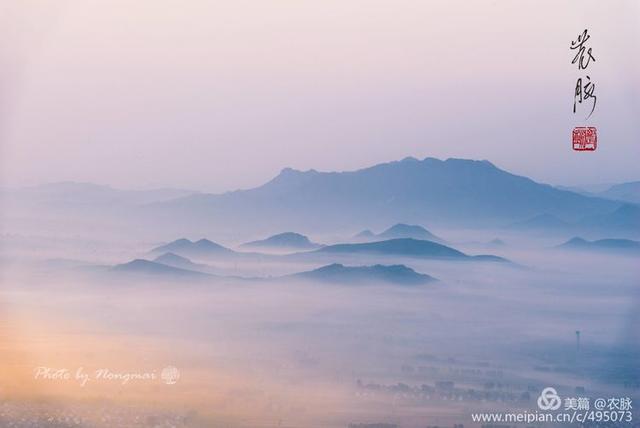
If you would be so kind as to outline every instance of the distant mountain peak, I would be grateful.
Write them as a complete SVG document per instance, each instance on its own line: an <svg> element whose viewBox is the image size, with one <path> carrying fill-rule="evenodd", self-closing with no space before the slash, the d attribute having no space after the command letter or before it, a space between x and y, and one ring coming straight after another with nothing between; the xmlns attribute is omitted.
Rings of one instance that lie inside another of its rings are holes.
<svg viewBox="0 0 640 428"><path fill-rule="evenodd" d="M403 232L407 231L412 232L427 232L427 231L424 227L417 225L413 225L402 223L397 223L389 228L383 232L382 233L386 233Z"/></svg>
<svg viewBox="0 0 640 428"><path fill-rule="evenodd" d="M635 237L640 235L640 206L632 204L625 203L612 212L605 214L588 216L582 219L579 224L584 227L588 228L592 231L596 230L601 232L614 233L618 235L634 236Z"/></svg>
<svg viewBox="0 0 640 428"><path fill-rule="evenodd" d="M194 243L190 240L185 238L180 238L178 239L173 241L169 244L184 245L190 244Z"/></svg>
<svg viewBox="0 0 640 428"><path fill-rule="evenodd" d="M486 166L494 168L496 168L494 164L487 160L477 160L458 158L448 158L443 162L446 164L463 164L473 166L478 166L478 165L482 166Z"/></svg>
<svg viewBox="0 0 640 428"><path fill-rule="evenodd" d="M303 249L311 249L320 247L321 245L315 243L309 240L307 236L294 232L283 232L269 237L265 239L248 242L241 245L244 247L265 247L280 248Z"/></svg>
<svg viewBox="0 0 640 428"><path fill-rule="evenodd" d="M298 170L290 167L285 167L280 171L279 176L284 176L282 177L291 176L306 176L318 174L320 173L318 171L314 169L310 169L305 171Z"/></svg>
<svg viewBox="0 0 640 428"><path fill-rule="evenodd" d="M403 162L407 163L414 162L420 162L417 158L410 156L408 156L404 158L400 161Z"/></svg>
<svg viewBox="0 0 640 428"><path fill-rule="evenodd" d="M443 160L437 158L431 157L425 157L422 161L426 163L443 163Z"/></svg>
<svg viewBox="0 0 640 428"><path fill-rule="evenodd" d="M612 238L589 241L579 237L575 237L556 247L559 248L586 250L590 250L624 252L631 252L635 254L640 253L640 242L627 239L616 239Z"/></svg>
<svg viewBox="0 0 640 428"><path fill-rule="evenodd" d="M195 242L195 244L203 245L220 246L220 245L208 239L204 238L201 239Z"/></svg>
<svg viewBox="0 0 640 428"><path fill-rule="evenodd" d="M433 234L425 228L419 225L415 225L402 223L397 223L376 236L385 239L405 238L409 238L432 241L440 243L446 242L443 239Z"/></svg>
<svg viewBox="0 0 640 428"><path fill-rule="evenodd" d="M151 250L151 253L172 253L183 256L188 255L203 256L217 254L230 254L234 253L232 250L205 238L200 239L195 242L185 238L181 238L167 244L159 246Z"/></svg>
<svg viewBox="0 0 640 428"><path fill-rule="evenodd" d="M598 193L597 196L603 197L611 199L634 203L640 203L640 181L633 181L635 182L622 183L614 185L610 187L606 190Z"/></svg>
<svg viewBox="0 0 640 428"><path fill-rule="evenodd" d="M316 177L327 173L321 173L313 169L302 171L287 167L281 170L279 174L263 185L256 189L274 189L289 190L292 188L298 188L302 185L311 181Z"/></svg>
<svg viewBox="0 0 640 428"><path fill-rule="evenodd" d="M113 266L110 270L111 272L137 274L162 276L169 277L192 277L203 278L211 276L204 273L189 270L171 266L156 262L143 259L136 259L126 263Z"/></svg>
<svg viewBox="0 0 640 428"><path fill-rule="evenodd" d="M158 257L153 260L154 262L163 263L193 263L188 258L181 256L171 252L167 252Z"/></svg>
<svg viewBox="0 0 640 428"><path fill-rule="evenodd" d="M588 242L588 241L580 237L573 237L564 244L575 245L580 245L587 244Z"/></svg>
<svg viewBox="0 0 640 428"><path fill-rule="evenodd" d="M354 234L354 238L371 238L375 237L375 235L371 230L367 229L365 229L355 235Z"/></svg>
<svg viewBox="0 0 640 428"><path fill-rule="evenodd" d="M262 233L266 230L296 228L312 230L319 233L401 220L409 224L419 224L426 221L441 226L501 226L544 213L548 213L561 219L579 219L586 216L610 213L620 206L619 202L584 196L551 187L497 168L489 161L450 158L444 161L428 157L421 161L409 158L375 165L355 170L338 172L300 171L285 167L275 178L256 188L219 195L204 195L178 199L150 207L150 214L160 210L169 218L179 217L195 228L241 228L244 233ZM257 220L256 209L261 214Z"/></svg>

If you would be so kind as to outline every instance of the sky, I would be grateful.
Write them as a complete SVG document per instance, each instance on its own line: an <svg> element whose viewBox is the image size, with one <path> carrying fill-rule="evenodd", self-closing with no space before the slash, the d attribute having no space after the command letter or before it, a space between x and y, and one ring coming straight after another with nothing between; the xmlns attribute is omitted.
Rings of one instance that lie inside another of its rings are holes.
<svg viewBox="0 0 640 428"><path fill-rule="evenodd" d="M550 184L579 185L640 180L638 122L640 115L640 3L636 1L530 1L294 0L214 1L26 0L0 7L0 186L19 186L61 181L91 182L125 188L174 187L216 192L262 185L285 167L334 171L355 169L408 156L422 157L487 159L502 168ZM595 153L572 152L570 136L574 126L597 126L600 145ZM594 114L585 120L591 106L579 105L576 114L572 112L576 80L589 74L598 98ZM586 27L595 59L586 70L577 70L569 45Z"/></svg>

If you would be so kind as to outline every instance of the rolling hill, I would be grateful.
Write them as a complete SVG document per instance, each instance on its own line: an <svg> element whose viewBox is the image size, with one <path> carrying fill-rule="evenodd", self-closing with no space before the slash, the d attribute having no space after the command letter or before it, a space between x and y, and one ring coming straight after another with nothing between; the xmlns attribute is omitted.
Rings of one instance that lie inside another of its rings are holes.
<svg viewBox="0 0 640 428"><path fill-rule="evenodd" d="M164 245L159 246L151 250L151 254L173 253L182 256L206 257L217 256L232 256L236 254L234 251L207 239L201 239L197 241L192 241L188 239L181 238Z"/></svg>
<svg viewBox="0 0 640 428"><path fill-rule="evenodd" d="M409 238L423 240L427 240L444 244L447 242L432 233L420 225L410 225L402 223L398 223L378 234L373 233L371 230L364 230L353 237L359 241L364 241L383 240L403 238Z"/></svg>
<svg viewBox="0 0 640 428"><path fill-rule="evenodd" d="M617 252L640 254L640 242L626 239L602 239L593 241L589 241L579 237L576 237L556 247L561 249L582 250L596 251Z"/></svg>
<svg viewBox="0 0 640 428"><path fill-rule="evenodd" d="M188 270L205 272L209 267L209 266L202 264L195 263L185 257L169 252L170 253L165 253L159 256L153 260L154 262L169 266Z"/></svg>
<svg viewBox="0 0 640 428"><path fill-rule="evenodd" d="M422 226L399 223L377 235L379 238L388 239L409 238L433 241L436 242L443 242L443 240L430 232Z"/></svg>
<svg viewBox="0 0 640 428"><path fill-rule="evenodd" d="M430 241L407 238L401 238L388 240L364 243L340 244L330 245L307 254L318 254L339 255L343 254L356 255L360 254L365 255L370 255L419 258L438 259L461 260L506 261L507 260L500 257L488 255L474 256L469 255L450 247Z"/></svg>
<svg viewBox="0 0 640 428"><path fill-rule="evenodd" d="M428 275L415 272L414 270L403 265L387 265L359 266L351 267L336 263L316 269L292 275L293 278L338 284L370 284L381 283L405 285L423 285L437 280Z"/></svg>
<svg viewBox="0 0 640 428"><path fill-rule="evenodd" d="M194 278L203 279L214 277L205 273L178 268L155 262L143 259L136 259L130 262L113 266L109 270L109 272L118 273L135 274L149 276L155 276L169 278Z"/></svg>
<svg viewBox="0 0 640 428"><path fill-rule="evenodd" d="M262 240L248 242L241 245L242 248L261 249L277 249L296 250L313 249L321 247L321 245L311 241L304 235L293 232L286 232L274 235Z"/></svg>

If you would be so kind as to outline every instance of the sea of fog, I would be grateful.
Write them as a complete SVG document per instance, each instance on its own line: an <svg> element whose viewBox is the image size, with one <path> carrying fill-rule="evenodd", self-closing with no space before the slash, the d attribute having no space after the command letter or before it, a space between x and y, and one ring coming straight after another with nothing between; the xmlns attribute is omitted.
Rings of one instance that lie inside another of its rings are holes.
<svg viewBox="0 0 640 428"><path fill-rule="evenodd" d="M64 241L15 236L3 238L0 298L0 425L8 427L281 427L321 428L376 427L481 426L470 419L471 412L536 411L536 399L544 387L552 386L562 395L638 397L640 363L638 310L640 269L635 257L553 250L558 240L509 236L504 246L491 249L480 243L499 232L485 231L478 237L467 231L449 231L452 246L471 254L497 254L513 264L350 256L340 261L349 265L400 263L439 280L419 287L388 284L324 284L279 277L321 266L325 261L208 262L221 274L241 277L194 281L139 275L111 277L96 267L125 262L149 250L149 243Z"/></svg>

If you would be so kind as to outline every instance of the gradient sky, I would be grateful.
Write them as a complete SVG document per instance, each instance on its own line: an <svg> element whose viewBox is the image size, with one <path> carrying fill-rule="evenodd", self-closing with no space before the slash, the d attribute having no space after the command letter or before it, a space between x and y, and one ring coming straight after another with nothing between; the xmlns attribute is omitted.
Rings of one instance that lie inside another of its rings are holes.
<svg viewBox="0 0 640 428"><path fill-rule="evenodd" d="M287 166L299 169L346 170L410 156L459 157L490 160L502 168L548 183L572 185L639 180L640 72L640 4L636 1L473 1L347 0L161 1L26 0L2 5L0 15L0 185L11 186L70 180L133 188L164 186L220 191L262 184ZM573 90L579 74L568 45L586 27L596 60L588 69L599 99L594 115L586 122L587 106L572 114ZM571 128L585 124L598 127L600 147L595 153L573 153L570 144Z"/></svg>

